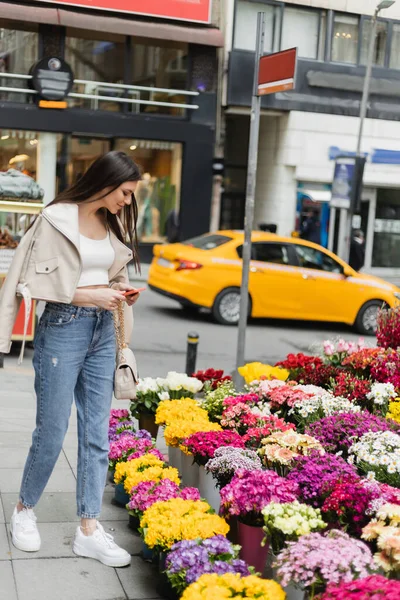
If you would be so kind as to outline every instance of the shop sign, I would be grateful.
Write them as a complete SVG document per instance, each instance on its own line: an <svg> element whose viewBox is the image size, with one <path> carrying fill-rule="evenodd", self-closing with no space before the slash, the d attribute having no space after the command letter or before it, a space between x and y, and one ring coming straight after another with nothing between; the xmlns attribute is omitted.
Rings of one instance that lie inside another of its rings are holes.
<svg viewBox="0 0 400 600"><path fill-rule="evenodd" d="M30 72L32 76L32 84L34 88L38 93L41 98L50 101L60 101L64 100L71 90L74 82L71 68L64 60L57 57L47 57L42 59L33 66Z"/></svg>
<svg viewBox="0 0 400 600"><path fill-rule="evenodd" d="M15 249L0 249L0 274L7 274L11 265L15 253Z"/></svg>
<svg viewBox="0 0 400 600"><path fill-rule="evenodd" d="M382 219L376 219L374 223L374 233L391 233L400 234L400 220Z"/></svg>
<svg viewBox="0 0 400 600"><path fill-rule="evenodd" d="M258 85L257 89L260 96L291 90L295 87L297 59L297 47L272 54L261 56L259 64Z"/></svg>
<svg viewBox="0 0 400 600"><path fill-rule="evenodd" d="M60 6L81 7L93 9L142 15L146 16L202 23L210 23L211 19L211 10L212 0L146 0L145 2L142 0L36 0L36 1L56 4Z"/></svg>
<svg viewBox="0 0 400 600"><path fill-rule="evenodd" d="M336 162L332 186L332 194L330 206L335 208L346 209L350 209L351 201L351 197L352 183L354 175L355 163L354 159L348 158L339 158Z"/></svg>

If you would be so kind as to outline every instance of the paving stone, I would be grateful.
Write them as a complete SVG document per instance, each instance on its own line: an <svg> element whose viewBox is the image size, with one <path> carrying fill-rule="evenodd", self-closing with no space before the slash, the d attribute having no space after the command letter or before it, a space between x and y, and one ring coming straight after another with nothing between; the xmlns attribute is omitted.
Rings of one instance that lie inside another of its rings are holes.
<svg viewBox="0 0 400 600"><path fill-rule="evenodd" d="M28 455L29 447L19 448L8 448L0 447L0 467L6 469L16 469L20 471L20 476L22 476L22 472ZM55 468L69 468L70 466L63 452L60 455Z"/></svg>
<svg viewBox="0 0 400 600"><path fill-rule="evenodd" d="M11 451L15 451L15 448L25 448L29 449L32 441L32 432L24 432L16 434L12 432L0 432L0 449L5 448Z"/></svg>
<svg viewBox="0 0 400 600"><path fill-rule="evenodd" d="M0 432L23 432L32 433L35 426L35 419L33 415L31 418L5 417L0 418Z"/></svg>
<svg viewBox="0 0 400 600"><path fill-rule="evenodd" d="M18 600L17 595L12 565L11 561L0 561L0 600Z"/></svg>
<svg viewBox="0 0 400 600"><path fill-rule="evenodd" d="M151 564L144 561L138 557L133 557L130 568L126 569L118 569L118 576L126 593L129 600L152 600L160 597L156 589L157 581L157 569Z"/></svg>
<svg viewBox="0 0 400 600"><path fill-rule="evenodd" d="M0 524L0 561L9 560L11 559L11 555L9 543L7 533L7 528L5 524Z"/></svg>
<svg viewBox="0 0 400 600"><path fill-rule="evenodd" d="M46 487L46 492L71 492L76 490L76 480L70 467L62 467L56 466L52 474ZM19 492L21 482L22 472L18 469L0 469L0 491L3 493Z"/></svg>
<svg viewBox="0 0 400 600"><path fill-rule="evenodd" d="M0 495L0 524L5 522L5 517L2 502L1 493Z"/></svg>
<svg viewBox="0 0 400 600"><path fill-rule="evenodd" d="M115 569L109 568L94 560L81 558L56 558L48 559L17 560L13 562L19 600L49 600L55 598L59 600L127 600Z"/></svg>

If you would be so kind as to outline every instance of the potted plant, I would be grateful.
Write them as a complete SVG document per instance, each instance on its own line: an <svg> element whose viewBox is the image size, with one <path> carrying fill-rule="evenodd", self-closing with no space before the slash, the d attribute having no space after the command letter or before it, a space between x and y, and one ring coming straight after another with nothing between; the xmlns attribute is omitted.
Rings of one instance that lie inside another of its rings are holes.
<svg viewBox="0 0 400 600"><path fill-rule="evenodd" d="M168 399L168 395L164 389L159 386L156 379L151 378L147 378L139 379L137 390L136 398L131 401L130 409L132 416L139 420L139 428L148 430L152 437L156 440L158 432L158 426L155 422L155 414L160 401L164 399Z"/></svg>
<svg viewBox="0 0 400 600"><path fill-rule="evenodd" d="M248 600L285 600L286 596L281 586L274 581L262 579L254 575L243 577L237 574L231 573L227 573L220 575L215 573L211 574L204 574L194 583L187 587L180 600L195 600L212 598L216 599L220 598L237 600L241 599Z"/></svg>

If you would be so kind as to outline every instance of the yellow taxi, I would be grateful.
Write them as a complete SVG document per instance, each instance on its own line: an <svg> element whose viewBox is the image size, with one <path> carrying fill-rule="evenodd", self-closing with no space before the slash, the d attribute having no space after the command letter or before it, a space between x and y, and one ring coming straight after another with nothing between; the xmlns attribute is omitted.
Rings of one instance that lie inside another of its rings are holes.
<svg viewBox="0 0 400 600"><path fill-rule="evenodd" d="M265 232L254 231L252 235L252 256L249 281L249 316L255 317L340 322L352 325L362 334L375 334L378 310L383 304L392 307L400 300L400 288L374 276L356 272L337 256L319 245L300 239L283 237ZM205 234L182 243L156 245L153 251L154 255L149 274L149 286L153 291L176 300L186 307L210 309L216 321L222 324L231 325L238 323L242 269L243 232L231 230Z"/></svg>

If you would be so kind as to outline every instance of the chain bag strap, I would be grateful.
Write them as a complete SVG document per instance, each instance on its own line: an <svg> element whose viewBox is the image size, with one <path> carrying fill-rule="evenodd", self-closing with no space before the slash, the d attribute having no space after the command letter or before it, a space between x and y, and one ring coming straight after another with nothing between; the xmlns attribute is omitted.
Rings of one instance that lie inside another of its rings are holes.
<svg viewBox="0 0 400 600"><path fill-rule="evenodd" d="M136 398L136 390L138 381L137 364L133 351L127 345L125 339L125 323L123 302L121 300L118 305L118 309L113 312L113 316L117 347L116 366L114 381L114 394L116 399L123 400L132 400Z"/></svg>

